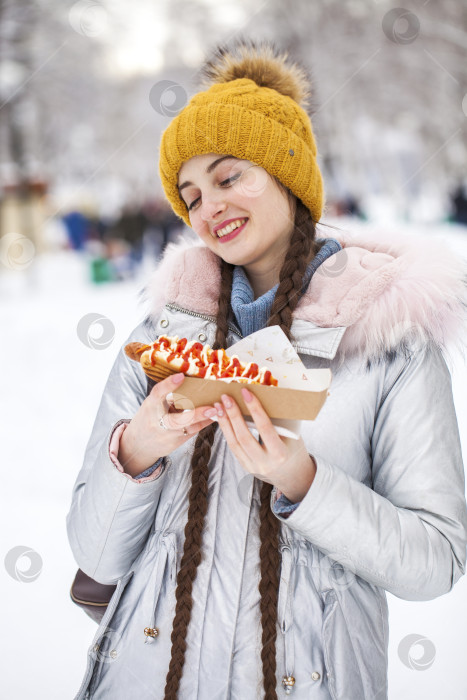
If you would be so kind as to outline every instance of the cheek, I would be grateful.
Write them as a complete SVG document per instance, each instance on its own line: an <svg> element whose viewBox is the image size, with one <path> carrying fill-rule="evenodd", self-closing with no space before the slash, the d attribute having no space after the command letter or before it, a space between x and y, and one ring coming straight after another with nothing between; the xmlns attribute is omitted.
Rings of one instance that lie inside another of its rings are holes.
<svg viewBox="0 0 467 700"><path fill-rule="evenodd" d="M289 202L279 193L279 196L276 192L275 200L271 200L271 203L266 214L269 218L274 220L275 225L280 228L284 226L293 225L293 221L294 219Z"/></svg>
<svg viewBox="0 0 467 700"><path fill-rule="evenodd" d="M197 216L195 212L190 218L190 223L193 230L200 238L207 241L212 240L208 227L205 221L202 220L200 216Z"/></svg>
<svg viewBox="0 0 467 700"><path fill-rule="evenodd" d="M195 210L194 212L190 213L189 211L188 216L192 229L196 232L199 231L202 226L203 222L197 214Z"/></svg>

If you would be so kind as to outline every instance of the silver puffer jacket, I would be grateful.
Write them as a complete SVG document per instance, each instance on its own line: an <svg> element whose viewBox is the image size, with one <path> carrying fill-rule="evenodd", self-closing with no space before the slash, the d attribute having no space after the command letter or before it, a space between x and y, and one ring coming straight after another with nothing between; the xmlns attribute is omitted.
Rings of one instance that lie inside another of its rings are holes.
<svg viewBox="0 0 467 700"><path fill-rule="evenodd" d="M288 518L277 515L281 523L280 542L281 566L276 647L278 698L286 697L281 678L292 675L296 681L291 696L297 700L384 700L387 696L388 611L385 591L407 600L428 600L448 593L465 570L467 525L462 458L448 366L448 349L465 331L463 269L454 256L438 244L397 239L349 240L337 235L344 248L319 267L293 315L293 344L307 368L331 367L333 377L330 394L315 422L302 422L302 437L318 465L315 480L298 508ZM133 417L146 396L146 379L139 365L126 357L122 347L110 373L76 484L68 519L69 538L78 565L98 582L119 584L89 649L87 670L77 700L162 700L169 663L177 572L182 556L194 438L168 456L161 474L139 482L118 471L109 457L109 443L115 427ZM218 428L213 446L209 480L208 510L203 539L203 556L193 588L193 612L186 639L187 649L179 696L183 700L256 700L263 698L259 601L259 486L234 458ZM144 322L134 329L126 341L150 342L162 333L213 343L220 278L218 259L204 246L171 246L146 291L152 308ZM149 644L144 628L157 626L160 635ZM227 346L240 340L231 327ZM279 496L273 488L271 508Z"/></svg>

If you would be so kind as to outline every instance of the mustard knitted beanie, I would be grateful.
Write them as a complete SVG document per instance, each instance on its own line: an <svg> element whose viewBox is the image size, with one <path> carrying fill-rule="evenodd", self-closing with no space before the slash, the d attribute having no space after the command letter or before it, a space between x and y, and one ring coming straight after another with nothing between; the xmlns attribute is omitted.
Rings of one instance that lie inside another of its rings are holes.
<svg viewBox="0 0 467 700"><path fill-rule="evenodd" d="M315 222L319 221L322 213L324 196L322 178L317 162L317 150L310 119L304 108L309 96L309 84L305 71L298 66L287 61L287 54L280 55L268 44L258 45L243 42L233 50L218 48L213 58L203 66L204 87L210 85L207 90L196 94L172 121L161 137L159 171L166 196L176 214L190 226L187 208L177 189L178 175L182 163L194 156L210 153L227 154L254 162L279 180L308 207Z"/></svg>

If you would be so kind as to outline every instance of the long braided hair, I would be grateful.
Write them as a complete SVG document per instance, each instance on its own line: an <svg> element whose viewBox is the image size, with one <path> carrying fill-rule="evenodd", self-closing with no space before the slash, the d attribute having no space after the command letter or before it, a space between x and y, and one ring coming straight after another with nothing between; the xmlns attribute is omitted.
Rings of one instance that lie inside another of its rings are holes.
<svg viewBox="0 0 467 700"><path fill-rule="evenodd" d="M176 700L185 661L186 637L193 604L192 590L198 567L202 558L202 534L208 506L208 479L211 450L218 424L214 423L198 433L191 462L192 480L188 498L188 517L184 532L185 536L183 553L177 579L175 616L171 636L171 659L166 680L164 700ZM260 574L259 591L261 596L260 607L262 630L262 649L261 654L265 697L269 700L276 700L276 631L280 560L278 541L280 523L270 508L271 484L263 481L260 498ZM287 337L291 339L292 314L300 299L305 271L308 263L316 254L320 248L315 239L315 225L308 208L275 178L276 182L295 204L294 228L290 240L289 247L279 274L279 285L275 295L271 312L267 325L279 325ZM233 274L233 265L221 261L221 284L214 349L226 348Z"/></svg>

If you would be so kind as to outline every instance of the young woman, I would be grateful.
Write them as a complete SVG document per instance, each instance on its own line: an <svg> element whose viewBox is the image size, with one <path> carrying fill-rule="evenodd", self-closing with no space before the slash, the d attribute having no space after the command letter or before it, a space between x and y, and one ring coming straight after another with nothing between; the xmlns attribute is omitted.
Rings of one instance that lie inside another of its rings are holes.
<svg viewBox="0 0 467 700"><path fill-rule="evenodd" d="M443 247L385 237L376 239L316 238L316 227L323 209L323 188L310 119L303 107L308 89L304 71L269 46L242 43L231 49L220 49L204 68L208 89L195 95L162 134L159 174L174 211L198 234L200 243L170 246L149 287L151 310L125 341L152 342L162 333L225 348L267 325L279 325L307 368L332 368L332 391L315 422L303 422L299 441L281 438L257 399L244 389L260 439L248 429L237 404L225 394L221 402L182 414L171 412L169 394L184 382L181 374L155 384L149 394L142 368L120 351L106 385L74 493L67 527L78 566L100 583L119 584L89 650L88 668L77 699L269 700L290 694L298 700L383 700L387 698L388 592L407 600L428 600L449 592L465 569L467 519L460 442L445 352L462 334L464 284L461 264Z"/></svg>

